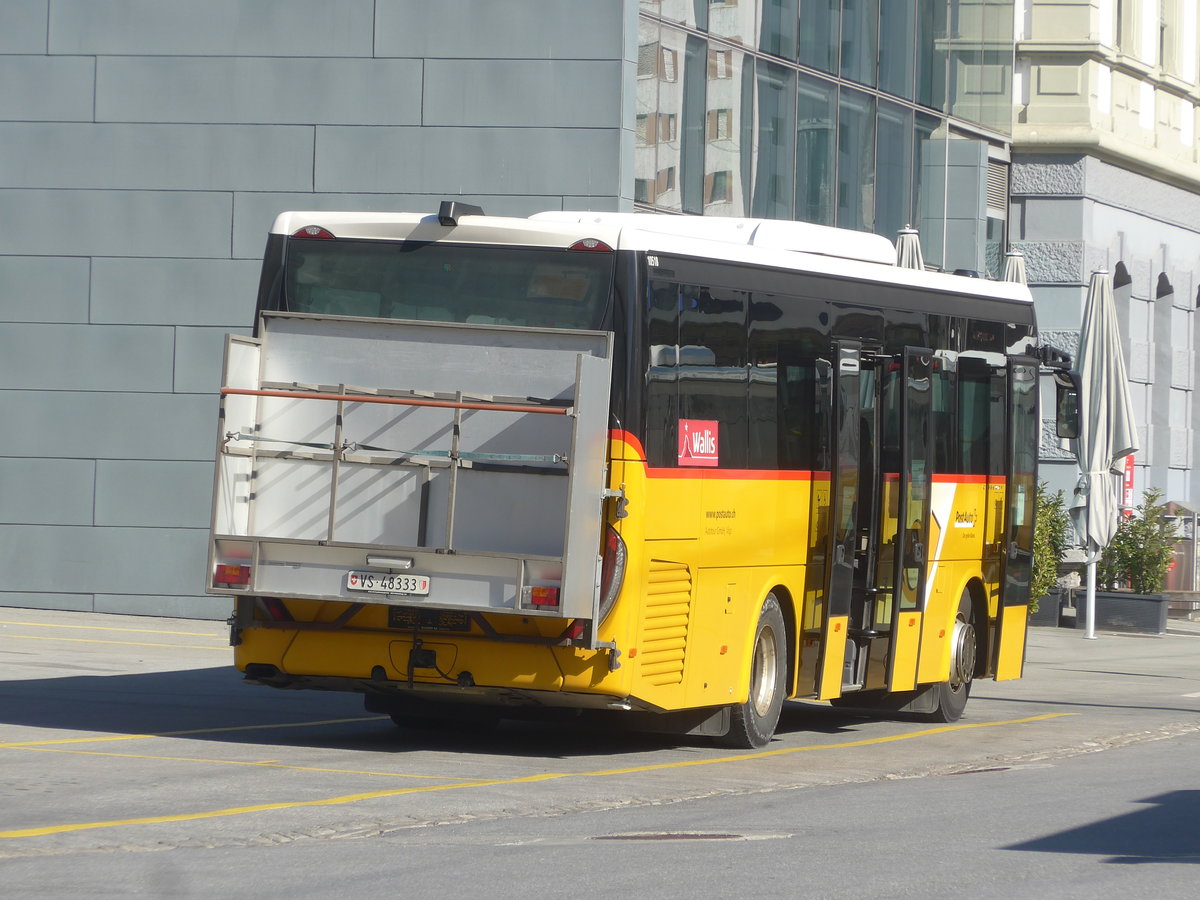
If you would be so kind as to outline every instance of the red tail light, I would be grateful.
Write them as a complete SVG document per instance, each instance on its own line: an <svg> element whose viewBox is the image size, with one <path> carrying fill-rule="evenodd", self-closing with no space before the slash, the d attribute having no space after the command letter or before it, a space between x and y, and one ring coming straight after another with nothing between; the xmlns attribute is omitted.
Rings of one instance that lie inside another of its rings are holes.
<svg viewBox="0 0 1200 900"><path fill-rule="evenodd" d="M213 578L214 587L240 587L249 585L251 574L251 566L220 564L216 566Z"/></svg>
<svg viewBox="0 0 1200 900"><path fill-rule="evenodd" d="M559 589L556 587L534 586L531 590L530 602L533 606L550 607L557 607L559 604Z"/></svg>
<svg viewBox="0 0 1200 900"><path fill-rule="evenodd" d="M274 621L288 622L294 620L283 601L275 598L260 598L261 605L267 614L267 618Z"/></svg>
<svg viewBox="0 0 1200 900"><path fill-rule="evenodd" d="M627 552L625 543L610 524L607 528L602 560L600 594L599 618L602 622L610 611L621 589L625 572Z"/></svg>
<svg viewBox="0 0 1200 900"><path fill-rule="evenodd" d="M591 238L586 238L575 242L568 249L572 251L613 252L612 248L604 242Z"/></svg>
<svg viewBox="0 0 1200 900"><path fill-rule="evenodd" d="M309 225L295 231L292 235L293 238L326 239L334 239L335 237L331 232L319 226Z"/></svg>

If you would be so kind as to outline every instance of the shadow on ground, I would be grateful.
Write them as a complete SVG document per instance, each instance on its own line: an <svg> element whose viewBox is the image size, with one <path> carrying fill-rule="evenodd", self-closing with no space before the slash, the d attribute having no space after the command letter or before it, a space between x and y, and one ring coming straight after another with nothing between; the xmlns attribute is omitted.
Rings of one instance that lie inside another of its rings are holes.
<svg viewBox="0 0 1200 900"><path fill-rule="evenodd" d="M282 690L244 684L237 670L223 666L175 671L109 675L84 675L0 682L0 742L39 741L28 735L14 736L8 726L115 735L155 735L231 743L332 748L378 752L403 752L432 749L514 756L557 758L634 753L669 747L701 750L713 747L711 738L640 733L623 728L618 714L597 722L584 722L567 713L542 721L504 720L495 728L423 723L398 728L387 716L365 712L360 695L336 692ZM778 728L778 735L805 733L828 735L852 732L866 717L816 704L787 703ZM68 736L52 735L46 741Z"/></svg>
<svg viewBox="0 0 1200 900"><path fill-rule="evenodd" d="M1141 800L1148 808L1131 813L1022 843L1009 846L1004 849L1055 853L1084 854L1109 857L1104 862L1115 864L1174 863L1200 863L1200 839L1194 826L1200 816L1200 790L1180 790Z"/></svg>

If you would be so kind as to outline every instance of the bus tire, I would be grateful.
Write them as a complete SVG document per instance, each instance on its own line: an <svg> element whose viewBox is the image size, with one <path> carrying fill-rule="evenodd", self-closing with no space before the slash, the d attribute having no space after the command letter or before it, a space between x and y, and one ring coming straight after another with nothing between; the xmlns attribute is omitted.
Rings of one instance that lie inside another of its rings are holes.
<svg viewBox="0 0 1200 900"><path fill-rule="evenodd" d="M945 723L957 721L962 715L968 701L978 653L978 637L974 624L973 608L969 592L964 591L954 623L951 646L951 665L950 678L945 682L935 685L932 689L936 694L937 704L935 711L927 716L928 720Z"/></svg>
<svg viewBox="0 0 1200 900"><path fill-rule="evenodd" d="M786 692L787 667L785 622L777 598L771 592L764 602L758 621L752 650L749 695L745 702L732 705L729 730L721 741L726 746L748 749L757 749L767 745L775 733Z"/></svg>

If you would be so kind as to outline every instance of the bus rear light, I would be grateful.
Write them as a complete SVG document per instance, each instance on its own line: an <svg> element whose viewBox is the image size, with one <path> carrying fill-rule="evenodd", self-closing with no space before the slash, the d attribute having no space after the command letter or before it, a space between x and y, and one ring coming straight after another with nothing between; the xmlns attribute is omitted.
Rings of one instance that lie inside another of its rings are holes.
<svg viewBox="0 0 1200 900"><path fill-rule="evenodd" d="M261 605L267 614L267 619L280 622L289 622L294 620L283 601L276 598L260 598Z"/></svg>
<svg viewBox="0 0 1200 900"><path fill-rule="evenodd" d="M533 586L530 590L530 604L534 606L543 607L557 607L559 604L559 590L557 587Z"/></svg>
<svg viewBox="0 0 1200 900"><path fill-rule="evenodd" d="M313 225L309 225L295 231L292 235L293 238L326 239L334 239L335 237L331 232L319 226Z"/></svg>
<svg viewBox="0 0 1200 900"><path fill-rule="evenodd" d="M576 241L567 250L574 251L613 252L612 248L604 242L591 238L587 238Z"/></svg>
<svg viewBox="0 0 1200 900"><path fill-rule="evenodd" d="M215 569L212 583L216 587L241 587L250 585L251 567L246 565L226 564L218 564Z"/></svg>
<svg viewBox="0 0 1200 900"><path fill-rule="evenodd" d="M627 553L626 545L613 527L609 525L606 532L601 571L599 620L603 621L612 608L620 591L625 573Z"/></svg>

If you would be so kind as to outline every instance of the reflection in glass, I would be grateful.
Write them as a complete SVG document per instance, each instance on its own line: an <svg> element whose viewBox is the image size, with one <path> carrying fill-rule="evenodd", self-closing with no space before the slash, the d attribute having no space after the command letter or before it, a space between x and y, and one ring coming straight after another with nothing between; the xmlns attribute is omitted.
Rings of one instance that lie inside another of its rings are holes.
<svg viewBox="0 0 1200 900"><path fill-rule="evenodd" d="M772 218L791 218L794 188L795 164L793 157L795 126L795 72L789 68L767 63L759 63L758 68L758 140L752 211L753 216Z"/></svg>
<svg viewBox="0 0 1200 900"><path fill-rule="evenodd" d="M913 110L880 100L878 115L878 134L876 160L876 174L877 182L875 227L878 232L892 239L907 224L911 224L909 205L912 188L913 138Z"/></svg>
<svg viewBox="0 0 1200 900"><path fill-rule="evenodd" d="M915 57L917 89L917 103L944 112L946 104L946 71L947 3L923 3L918 5L916 23Z"/></svg>
<svg viewBox="0 0 1200 900"><path fill-rule="evenodd" d="M927 265L943 267L945 258L944 224L945 214L945 188L948 170L946 141L939 138L944 134L943 121L930 115L917 113L914 125L915 136L913 173L915 181L914 188L913 207L916 211L916 226L920 232L923 256Z"/></svg>
<svg viewBox="0 0 1200 900"><path fill-rule="evenodd" d="M834 73L838 71L841 17L840 12L840 0L799 0L799 23L798 61L802 64L825 72Z"/></svg>
<svg viewBox="0 0 1200 900"><path fill-rule="evenodd" d="M635 181L634 188L634 201L647 204L654 203L658 137L660 132L658 95L661 48L659 44L660 27L658 23L639 18L639 41L637 74L635 88L636 132L634 156ZM664 112L663 117L669 117L670 112Z"/></svg>
<svg viewBox="0 0 1200 900"><path fill-rule="evenodd" d="M841 36L841 73L844 77L866 85L875 85L879 42L879 0L843 0Z"/></svg>
<svg viewBox="0 0 1200 900"><path fill-rule="evenodd" d="M642 190L658 208L700 213L703 184L703 125L706 54L706 42L701 38L665 28L660 41L660 55L668 63L661 67L658 80L658 109L645 131L657 144L657 158L653 181ZM643 130L639 121L639 140Z"/></svg>
<svg viewBox="0 0 1200 900"><path fill-rule="evenodd" d="M756 33L756 0L709 0L709 21L708 30L710 34L747 46L754 46ZM704 0L694 0L698 3Z"/></svg>
<svg viewBox="0 0 1200 900"><path fill-rule="evenodd" d="M748 214L749 176L753 142L752 85L753 66L741 52L714 42L709 46L707 61L707 85L704 129L706 142L702 198L704 214L738 216Z"/></svg>
<svg viewBox="0 0 1200 900"><path fill-rule="evenodd" d="M641 9L646 12L659 15L664 21L674 22L701 30L705 30L708 26L708 13L710 0L641 0Z"/></svg>
<svg viewBox="0 0 1200 900"><path fill-rule="evenodd" d="M837 171L837 226L857 230L874 230L874 160L875 130L874 101L870 96L845 88L840 94Z"/></svg>
<svg viewBox="0 0 1200 900"><path fill-rule="evenodd" d="M759 50L789 60L795 60L797 54L798 0L762 0L761 29Z"/></svg>
<svg viewBox="0 0 1200 900"><path fill-rule="evenodd" d="M834 223L833 189L835 160L836 86L830 82L800 74L798 83L797 152L796 217L804 221L829 225Z"/></svg>
<svg viewBox="0 0 1200 900"><path fill-rule="evenodd" d="M884 0L880 6L880 33L883 37L879 43L879 88L891 94L910 100L914 98L914 78L916 29L916 0Z"/></svg>
<svg viewBox="0 0 1200 900"><path fill-rule="evenodd" d="M730 468L745 468L747 464L747 387L748 383L746 321L748 296L745 292L713 287L689 286L680 287L680 315L678 356L677 363L680 420L718 421L720 466Z"/></svg>

